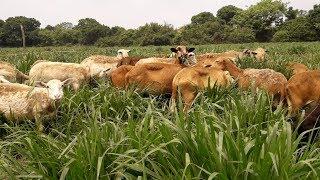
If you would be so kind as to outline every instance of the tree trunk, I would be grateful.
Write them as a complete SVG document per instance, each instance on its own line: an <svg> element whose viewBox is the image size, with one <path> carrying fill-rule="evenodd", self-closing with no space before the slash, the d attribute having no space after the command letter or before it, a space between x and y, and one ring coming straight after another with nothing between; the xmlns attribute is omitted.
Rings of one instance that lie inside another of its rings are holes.
<svg viewBox="0 0 320 180"><path fill-rule="evenodd" d="M22 42L23 48L26 48L25 33L23 25L20 24L21 31L22 35Z"/></svg>

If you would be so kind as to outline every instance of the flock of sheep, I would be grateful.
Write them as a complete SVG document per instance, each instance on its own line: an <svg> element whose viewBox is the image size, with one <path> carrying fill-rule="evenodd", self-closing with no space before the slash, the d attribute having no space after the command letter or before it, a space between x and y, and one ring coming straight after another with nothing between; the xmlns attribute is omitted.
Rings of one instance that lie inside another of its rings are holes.
<svg viewBox="0 0 320 180"><path fill-rule="evenodd" d="M171 54L169 58L159 58L155 57L149 58L129 57L129 50L120 49L116 57L97 55L91 56L87 58L80 63L73 63L53 62L42 60L37 61L32 65L28 76L22 73L12 65L6 62L0 61L0 112L6 119L14 121L26 119L34 119L38 130L42 132L43 128L42 120L54 116L63 96L63 86L70 85L75 92L83 85L89 83L95 79L104 79L109 78L115 87L125 89L132 85L139 90L147 91L151 94L159 95L168 93L172 94L170 104L171 111L175 109L175 102L179 91L184 103L184 111L186 112L192 104L199 90L214 86L227 87L236 82L241 90L255 89L264 89L274 100L273 105L286 104L288 105L289 116L295 115L299 109L310 103L317 104L320 99L320 71L314 70L310 70L302 64L290 64L294 74L289 80L282 74L271 69L240 69L237 65L237 60L247 57L255 58L258 61L264 61L267 50L260 48L253 50L244 50L243 52L231 51L220 53L207 53L195 56L194 52L195 48L188 48L185 46L179 46L175 48L171 48ZM315 125L316 117L320 112L314 111L303 123L305 129L310 129ZM16 82L25 83L27 84L20 84Z"/></svg>

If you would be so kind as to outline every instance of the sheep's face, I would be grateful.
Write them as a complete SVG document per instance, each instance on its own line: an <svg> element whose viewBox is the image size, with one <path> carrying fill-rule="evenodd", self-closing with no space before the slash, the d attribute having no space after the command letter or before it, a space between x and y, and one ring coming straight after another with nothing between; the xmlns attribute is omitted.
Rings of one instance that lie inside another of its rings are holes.
<svg viewBox="0 0 320 180"><path fill-rule="evenodd" d="M121 49L117 51L117 57L120 58L124 58L129 57L129 54L128 54L130 51L131 50Z"/></svg>
<svg viewBox="0 0 320 180"><path fill-rule="evenodd" d="M56 79L52 80L51 80L47 83L42 82L38 82L35 84L39 87L42 87L47 89L48 91L48 95L50 99L57 101L61 100L64 94L63 91L63 86L72 82L72 79L70 78L62 82L61 81Z"/></svg>
<svg viewBox="0 0 320 180"><path fill-rule="evenodd" d="M194 48L188 48L185 46L179 46L175 48L171 48L171 50L174 54L175 52L175 56L181 63L185 63L183 64L190 62L188 61L192 62L194 61L195 63L195 56L193 52L196 49Z"/></svg>

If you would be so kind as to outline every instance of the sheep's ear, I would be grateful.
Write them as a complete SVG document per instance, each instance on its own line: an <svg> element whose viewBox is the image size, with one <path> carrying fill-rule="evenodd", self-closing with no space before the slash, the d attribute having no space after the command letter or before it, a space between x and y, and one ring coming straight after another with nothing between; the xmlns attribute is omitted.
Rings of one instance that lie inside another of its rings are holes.
<svg viewBox="0 0 320 180"><path fill-rule="evenodd" d="M101 70L99 74L99 76L103 76L108 74L107 73L112 69L110 68L106 68L108 69Z"/></svg>
<svg viewBox="0 0 320 180"><path fill-rule="evenodd" d="M175 48L171 48L170 50L175 53L177 53L179 51Z"/></svg>
<svg viewBox="0 0 320 180"><path fill-rule="evenodd" d="M192 52L196 49L192 47L193 48L189 48L188 51L188 52Z"/></svg>
<svg viewBox="0 0 320 180"><path fill-rule="evenodd" d="M249 53L249 49L245 49L243 52L244 54L248 54Z"/></svg>
<svg viewBox="0 0 320 180"><path fill-rule="evenodd" d="M41 81L36 81L35 84L36 87L41 87L48 88L48 85L45 83Z"/></svg>
<svg viewBox="0 0 320 180"><path fill-rule="evenodd" d="M62 82L62 86L67 85L73 82L73 78L69 78L67 79Z"/></svg>

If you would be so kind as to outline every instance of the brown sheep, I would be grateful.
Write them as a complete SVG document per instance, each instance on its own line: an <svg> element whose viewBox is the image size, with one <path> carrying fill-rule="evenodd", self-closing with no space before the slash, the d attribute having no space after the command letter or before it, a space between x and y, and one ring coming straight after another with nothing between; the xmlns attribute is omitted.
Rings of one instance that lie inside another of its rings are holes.
<svg viewBox="0 0 320 180"><path fill-rule="evenodd" d="M148 64L143 64L134 66L126 75L125 78L125 83L127 88L130 85L137 85L137 87L141 90L147 90L149 93L157 95L161 94L170 93L171 93L172 87L172 81L175 75L185 66L178 64L156 63L146 63Z"/></svg>
<svg viewBox="0 0 320 180"><path fill-rule="evenodd" d="M261 48L257 48L256 50L251 52L252 56L258 60L259 62L260 60L260 62L265 60L266 53L269 52L265 49Z"/></svg>
<svg viewBox="0 0 320 180"><path fill-rule="evenodd" d="M294 75L300 73L305 72L309 70L307 66L301 63L288 63L287 67L291 70L292 70L293 74Z"/></svg>
<svg viewBox="0 0 320 180"><path fill-rule="evenodd" d="M29 79L29 77L28 76L24 74L11 64L7 62L1 61L0 62L0 76L1 76L5 79L11 82L16 82L23 83L24 81Z"/></svg>
<svg viewBox="0 0 320 180"><path fill-rule="evenodd" d="M282 74L271 69L241 69L239 68L229 60L228 59L224 59L218 62L217 62L221 67L222 70L226 70L230 72L231 76L236 80L237 80L238 84L241 89L248 90L251 86L255 89L257 88L265 90L271 95L275 96L276 97L280 96L279 103L283 101L285 97L286 93L285 89L286 87L287 81L286 77Z"/></svg>
<svg viewBox="0 0 320 180"><path fill-rule="evenodd" d="M293 75L288 81L286 88L287 101L288 105L289 112L289 116L294 116L297 111L302 107L311 102L316 102L320 100L320 71L318 70L310 70L308 71Z"/></svg>
<svg viewBox="0 0 320 180"><path fill-rule="evenodd" d="M210 66L206 67L188 67L183 69L177 73L173 80L172 84L171 111L175 106L175 102L177 98L178 93L178 89L180 90L183 102L185 103L184 107L184 111L188 110L191 106L197 94L197 90L200 89L202 90L208 87L208 86L213 87L214 85L223 86L225 87L230 85L233 80L229 73L229 72L213 67ZM210 84L208 83L210 79Z"/></svg>
<svg viewBox="0 0 320 180"><path fill-rule="evenodd" d="M250 56L251 51L246 49L242 52L240 52L232 50L220 53L207 53L199 55L196 56L198 62L201 62L205 60L211 59L215 59L220 57L227 58L231 59L234 63L235 62L239 59L242 59L248 56Z"/></svg>
<svg viewBox="0 0 320 180"><path fill-rule="evenodd" d="M119 60L116 66L117 68L123 65L129 65L133 66L137 64L136 63L140 60L144 58L138 57L125 57L127 58L123 58Z"/></svg>
<svg viewBox="0 0 320 180"><path fill-rule="evenodd" d="M125 82L125 78L126 74L135 66L127 65L123 65L119 67L110 73L110 78L113 85L114 86L118 88L125 88L126 86Z"/></svg>

